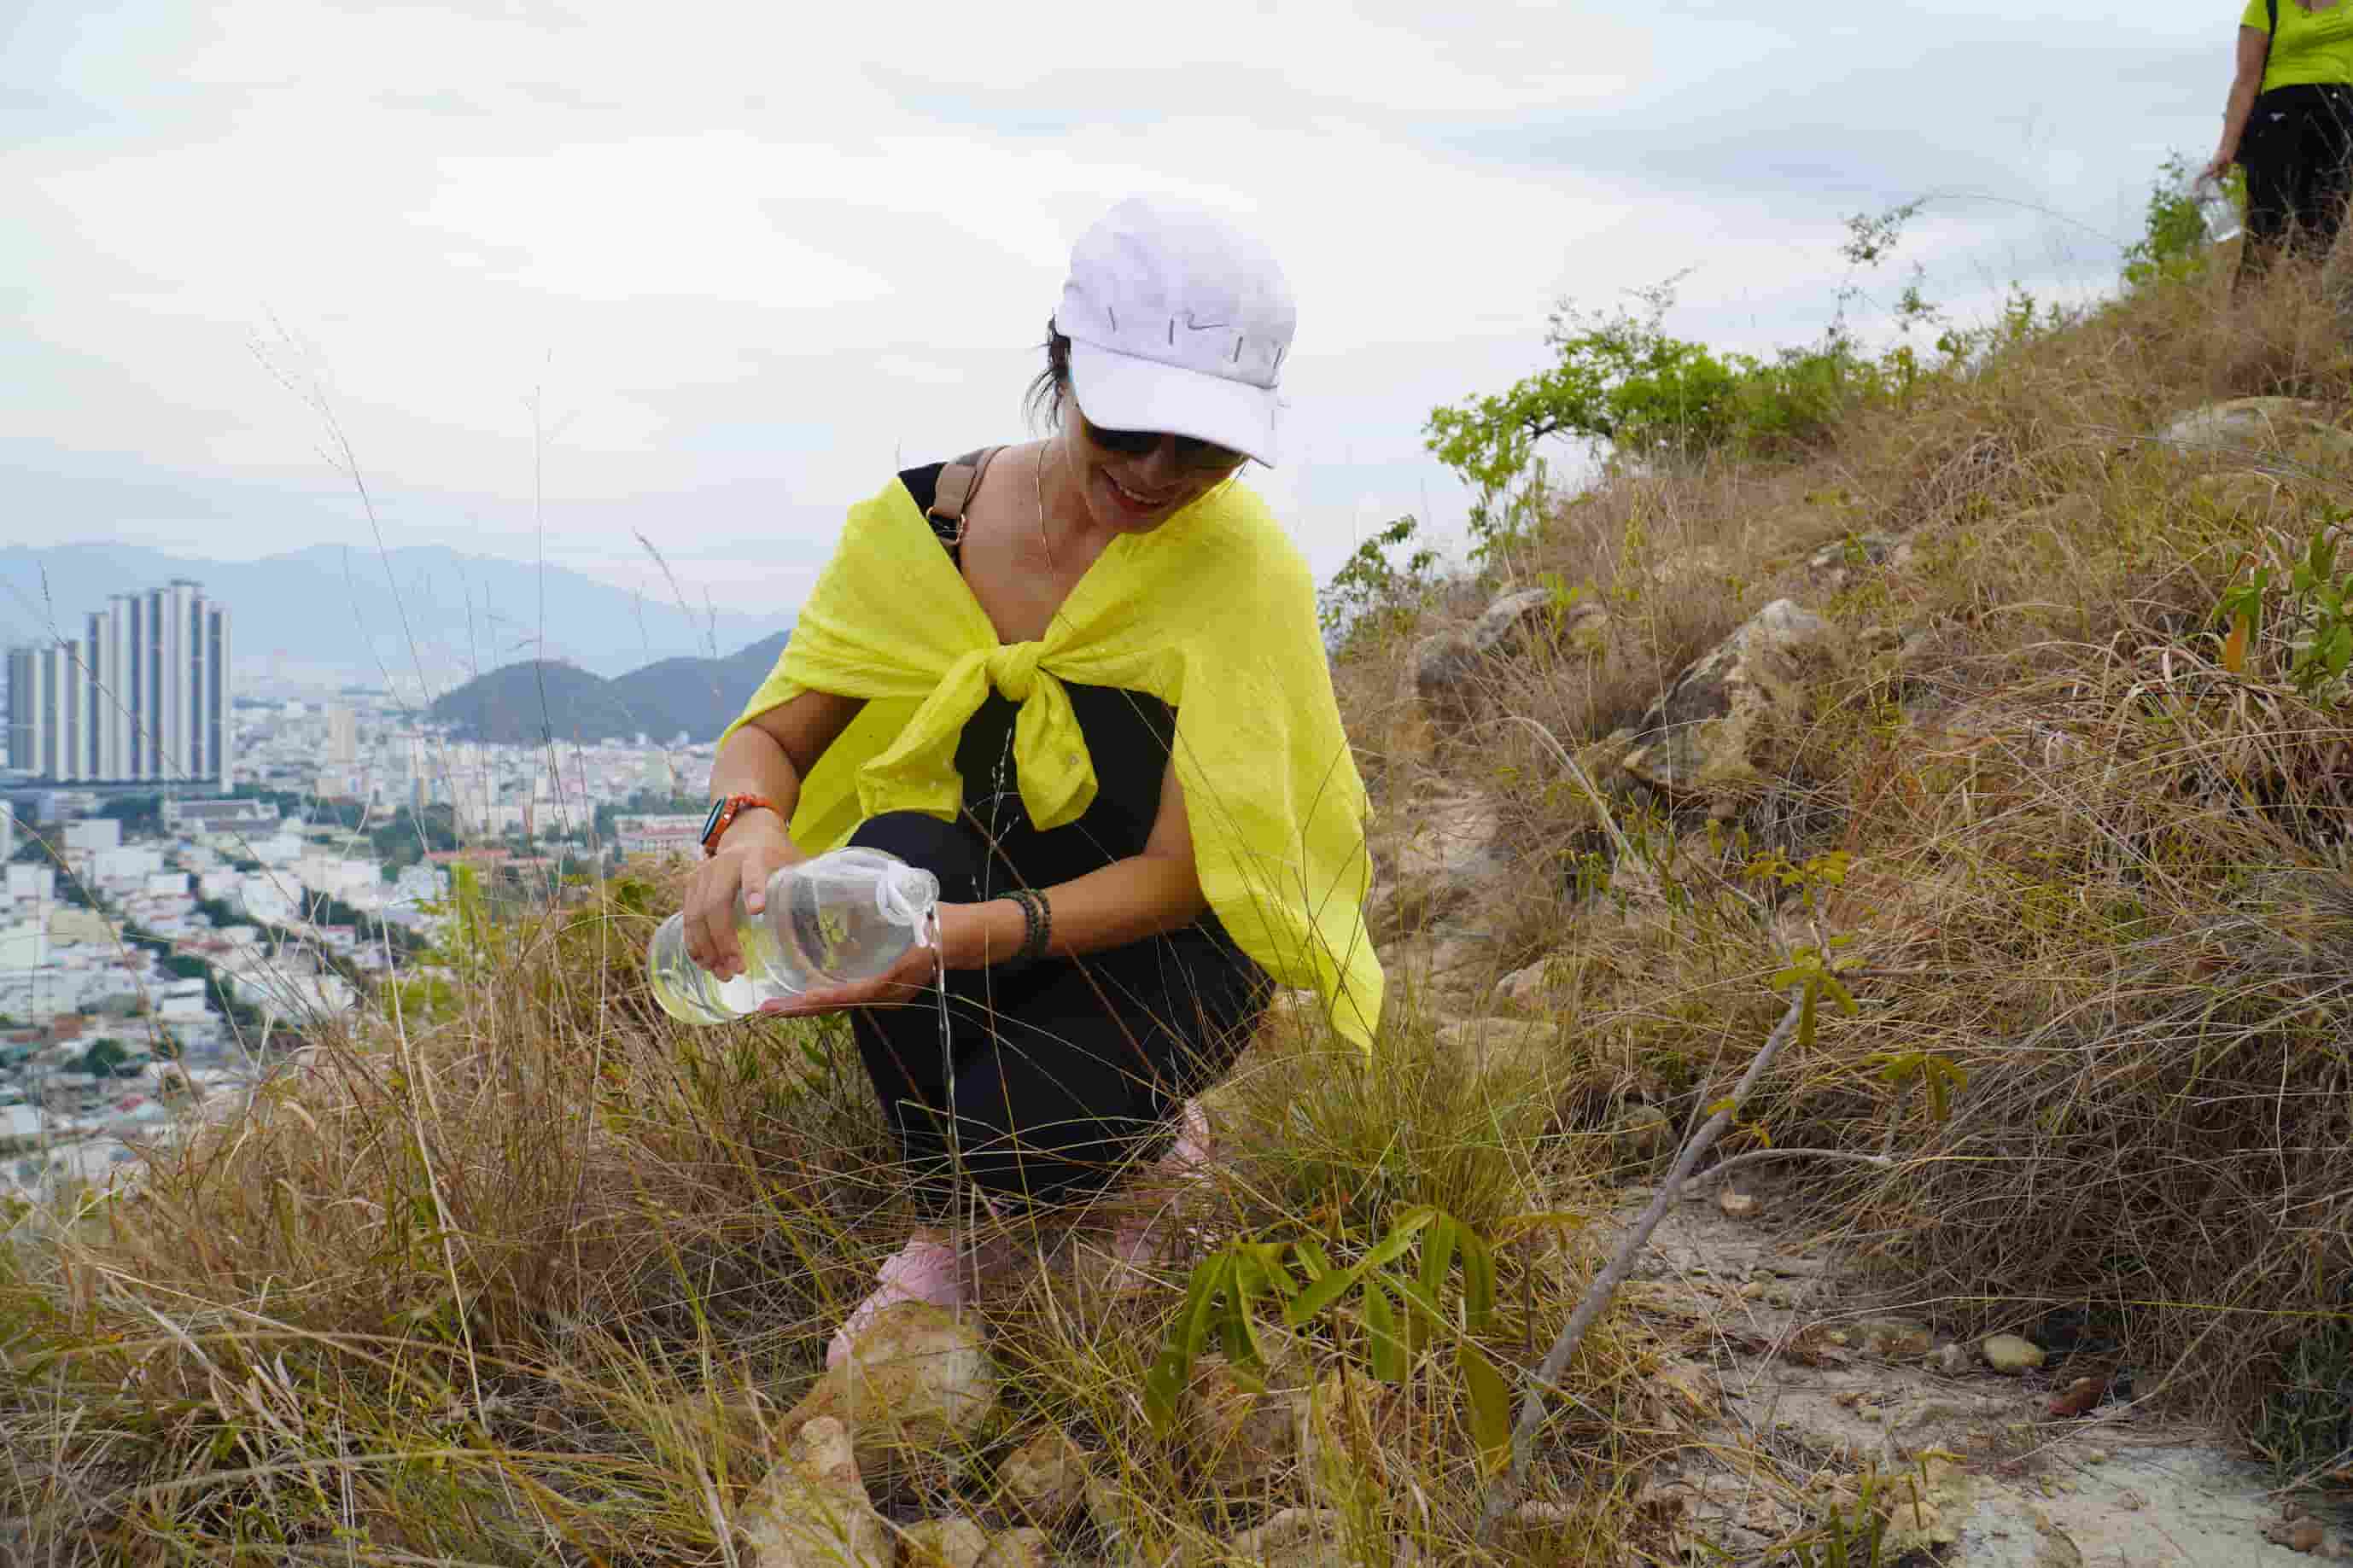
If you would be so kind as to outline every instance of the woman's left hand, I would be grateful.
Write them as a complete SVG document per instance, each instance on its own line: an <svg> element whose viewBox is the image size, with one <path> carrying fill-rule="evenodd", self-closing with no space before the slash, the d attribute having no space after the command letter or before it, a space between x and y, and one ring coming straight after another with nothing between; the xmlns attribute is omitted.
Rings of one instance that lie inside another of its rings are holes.
<svg viewBox="0 0 2353 1568"><path fill-rule="evenodd" d="M795 997L765 1002L759 1010L766 1016L815 1016L862 1006L911 1005L935 981L939 952L929 946L919 944L909 948L889 972L871 980L839 985L815 987ZM957 939L976 906L942 903L938 908L943 949L953 956L962 951Z"/></svg>

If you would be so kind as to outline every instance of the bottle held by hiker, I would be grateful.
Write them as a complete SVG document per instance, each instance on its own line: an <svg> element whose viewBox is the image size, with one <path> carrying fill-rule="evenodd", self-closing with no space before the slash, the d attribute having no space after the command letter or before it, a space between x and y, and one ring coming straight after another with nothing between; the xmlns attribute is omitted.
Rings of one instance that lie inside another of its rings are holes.
<svg viewBox="0 0 2353 1568"><path fill-rule="evenodd" d="M733 923L745 970L724 981L696 965L688 955L683 914L671 915L655 932L647 958L649 983L658 1002L671 1016L698 1025L724 1023L757 1011L765 1002L792 998L815 986L850 984L884 974L918 942L927 940L926 929L940 891L934 875L879 850L849 847L778 869L765 884L764 910L755 916L738 895Z"/></svg>
<svg viewBox="0 0 2353 1568"><path fill-rule="evenodd" d="M2209 245L2220 245L2238 237L2243 229L2237 204L2214 176L2204 175L2192 182L2189 194L2197 207Z"/></svg>

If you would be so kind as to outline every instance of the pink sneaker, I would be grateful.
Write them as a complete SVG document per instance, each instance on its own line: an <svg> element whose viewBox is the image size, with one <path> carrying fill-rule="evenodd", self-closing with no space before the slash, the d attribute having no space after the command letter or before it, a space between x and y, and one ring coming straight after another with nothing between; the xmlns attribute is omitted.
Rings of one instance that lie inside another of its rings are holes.
<svg viewBox="0 0 2353 1568"><path fill-rule="evenodd" d="M826 1361L829 1370L847 1360L854 1345L883 1310L902 1301L916 1300L952 1310L963 1304L963 1279L955 1251L949 1244L920 1237L912 1239L881 1267L878 1288L859 1303L829 1342Z"/></svg>

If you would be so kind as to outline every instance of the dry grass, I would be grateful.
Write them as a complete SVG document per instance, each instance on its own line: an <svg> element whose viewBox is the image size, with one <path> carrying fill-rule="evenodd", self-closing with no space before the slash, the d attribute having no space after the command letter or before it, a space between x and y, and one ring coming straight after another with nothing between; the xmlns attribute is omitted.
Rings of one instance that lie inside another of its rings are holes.
<svg viewBox="0 0 2353 1568"><path fill-rule="evenodd" d="M0 1282L0 1320L14 1370L0 1419L10 1463L0 1510L22 1562L720 1563L737 1560L727 1522L786 1436L772 1425L813 1382L826 1339L910 1222L888 1162L879 1112L840 1028L767 1021L700 1032L660 1018L642 990L638 953L667 894L622 882L595 903L480 930L432 1016L373 1016L318 1041L243 1114L181 1149L158 1151L132 1188L86 1195L72 1214L23 1215ZM1311 1490L1346 1510L1366 1562L1386 1561L1400 1531L1443 1556L1468 1551L1480 1476L1451 1363L1436 1348L1345 1451L1377 1457L1377 1476L1339 1462L1314 1481L1278 1466L1244 1486L1204 1486L1193 1453L1151 1431L1139 1395L1194 1257L1232 1238L1315 1236L1345 1259L1415 1204L1436 1204L1501 1239L1508 1215L1601 1201L1544 1147L1544 1094L1467 1092L1459 1068L1407 1037L1376 1062L1288 1016L1271 1023L1215 1100L1225 1159L1213 1182L1131 1200L1169 1205L1188 1247L1141 1294L1107 1295L1083 1260L1117 1214L1030 1239L1038 1257L990 1293L985 1315L1004 1379L1004 1410L964 1453L920 1456L866 1478L892 1520L991 1512L996 1465L1050 1423L1081 1442L1116 1496L1124 1550L1202 1549ZM1613 1422L1648 1352L1603 1334L1578 1362L1592 1401L1546 1436L1590 1479L1556 1521L1502 1546L1506 1560L1549 1561L1568 1540L1603 1550L1625 1530L1608 1514L1609 1476L1635 1477L1665 1435ZM1495 1352L1508 1363L1540 1346L1593 1264L1588 1245L1550 1227L1502 1243ZM1314 1370L1361 1363L1361 1328L1343 1310L1303 1331ZM1087 1521L1065 1528L1062 1547L1084 1557L1108 1549Z"/></svg>
<svg viewBox="0 0 2353 1568"><path fill-rule="evenodd" d="M2322 449L2263 475L2155 451L2149 433L2215 396L2282 392L2353 404L2341 321L2308 282L2287 275L2237 311L2199 286L2157 289L2001 346L1976 375L1926 381L1799 464L1709 463L1613 479L1432 598L1419 626L1357 644L1335 678L1366 772L1392 826L1432 782L1490 796L1522 864L1477 912L1501 966L1550 960L1561 1056L1483 1078L1434 1039L1435 1012L1400 1005L1369 1062L1287 1015L1271 1025L1213 1100L1227 1153L1213 1181L1173 1198L1193 1249L1149 1292L1109 1300L1069 1267L1036 1267L987 1308L1008 1411L970 1449L871 1479L892 1518L987 1508L995 1465L1049 1422L1080 1439L1117 1496L1122 1552L1200 1547L1305 1494L1341 1509L1360 1561L1385 1563L1399 1532L1441 1561L1594 1561L1671 1540L1630 1498L1679 1436L1645 1386L1659 1342L1622 1310L1587 1339L1543 1436L1538 1489L1564 1505L1545 1531L1474 1547L1479 1476L1451 1362L1436 1352L1348 1416L1347 1461L1219 1492L1143 1419L1140 1390L1194 1256L1242 1236L1364 1248L1409 1205L1435 1203L1502 1244L1493 1355L1531 1367L1599 1260L1614 1107L1635 1092L1689 1121L1748 1059L1782 1008L1770 979L1790 946L1845 935L1858 1008L1783 1058L1730 1142L1893 1154L1894 1166L1796 1165L1784 1195L1957 1331L2083 1316L2173 1405L2249 1421L2284 1377L2326 1377L2353 1272L2353 1081L2343 694L2295 691L2276 635L2228 671L2211 611L2250 552L2292 552L2353 493L2353 465ZM212 1135L156 1156L135 1188L20 1218L0 1295L11 1379L0 1406L18 1555L26 1562L717 1563L736 1560L726 1521L772 1455L770 1423L814 1378L825 1337L906 1226L871 1094L838 1031L768 1022L691 1032L649 1009L637 964L662 893L616 885L594 903L478 933L438 1007L358 1020ZM1573 752L1637 716L1687 661L1784 594L1828 616L1848 651L1763 786L1708 825L1687 804L1620 795L1617 824L1642 847L1627 865L1525 719ZM1494 589L1547 581L1607 605L1609 630L1495 666L1473 727L1433 731L1412 695L1412 635L1473 616ZM1873 531L1902 537L1909 558L1826 582L1808 555ZM1318 1367L1362 1366L1362 1326L1343 1310L1308 1331ZM1767 847L1797 861L1843 851L1800 890L1757 874ZM1968 1076L1940 1119L1917 1075L1934 1058ZM1112 1550L1083 1522L1058 1543L1078 1561Z"/></svg>
<svg viewBox="0 0 2353 1568"><path fill-rule="evenodd" d="M1492 721L1432 739L1411 764L1485 789L1522 860L1509 897L1481 911L1507 966L1546 955L1584 1037L1641 1058L1651 1092L1686 1114L1761 1033L1766 980L1790 944L1844 936L1860 1009L1776 1067L1753 1119L1775 1144L1898 1155L1895 1166L1788 1166L1799 1210L1853 1240L1887 1282L1959 1331L2087 1320L2156 1398L2256 1431L2300 1343L2344 1343L2353 1267L2353 1016L2344 978L2353 945L2353 731L2342 682L2295 690L2287 627L2274 618L2237 672L2226 669L2214 606L2250 562L2285 568L2353 506L2353 443L2191 459L2151 440L2178 415L2222 396L2284 394L2322 400L2340 423L2353 393L2344 317L2307 273L2233 310L2208 285L2156 289L2019 338L1972 377L1923 385L1905 404L1858 412L1833 449L1797 467L1713 466L1616 480L1500 554L1499 582L1586 584L1612 611L1607 636L1532 652L1489 670L1482 716L1531 717L1570 751L1631 720L1690 658L1783 595L1826 615L1844 641L1845 674L1822 689L1762 788L1715 808L1619 790L1620 823L1647 847L1598 903L1574 879L1610 846L1544 741ZM1852 862L1808 917L1796 892L1750 873L1767 848L1797 861L1841 850ZM1805 564L1811 551L1870 531L1901 539L1905 556L1832 579ZM1921 1055L1948 1061L1968 1079L1941 1121L1918 1089ZM2290 1468L2325 1468L2328 1454L2279 1453Z"/></svg>

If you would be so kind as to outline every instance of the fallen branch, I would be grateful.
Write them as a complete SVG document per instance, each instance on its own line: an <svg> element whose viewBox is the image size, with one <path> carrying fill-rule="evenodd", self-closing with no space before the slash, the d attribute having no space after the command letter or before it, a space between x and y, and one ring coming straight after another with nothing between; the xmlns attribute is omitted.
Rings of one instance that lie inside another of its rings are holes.
<svg viewBox="0 0 2353 1568"><path fill-rule="evenodd" d="M1545 1418L1544 1390L1558 1384L1568 1361L1587 1331L1609 1303L1698 1162L1732 1121L1780 1049L1795 1036L1810 1005L1806 988L1793 987L1788 1011L1769 1034L1731 1095L1687 1142L1666 1181L1599 1275L1591 1282L1547 1352L1524 1398L1511 1436L1511 1455L1506 1473L1491 1486L1482 1511L1481 1535L1488 1538L1516 1505L1525 1489L1534 1435Z"/></svg>

